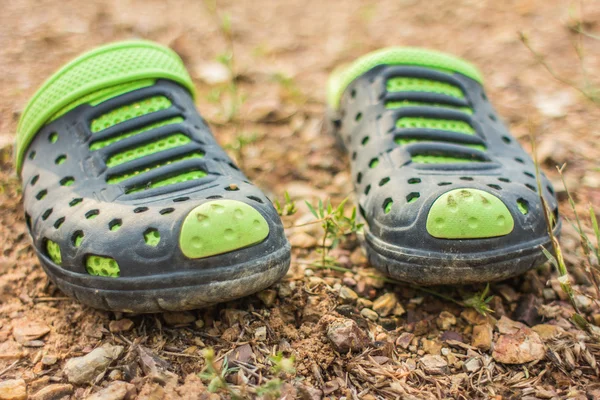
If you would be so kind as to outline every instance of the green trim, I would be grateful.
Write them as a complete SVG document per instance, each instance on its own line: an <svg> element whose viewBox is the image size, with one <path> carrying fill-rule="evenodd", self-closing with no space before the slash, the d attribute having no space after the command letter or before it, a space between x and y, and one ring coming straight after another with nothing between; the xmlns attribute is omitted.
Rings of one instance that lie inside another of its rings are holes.
<svg viewBox="0 0 600 400"><path fill-rule="evenodd" d="M456 120L439 119L435 118L413 117L403 117L396 121L396 127L403 129L431 129L448 131L466 134L469 135L475 135L475 130L467 122Z"/></svg>
<svg viewBox="0 0 600 400"><path fill-rule="evenodd" d="M116 260L112 258L100 256L92 255L87 257L86 262L86 271L91 275L97 276L114 277L120 277L120 268Z"/></svg>
<svg viewBox="0 0 600 400"><path fill-rule="evenodd" d="M190 138L182 133L177 133L155 141L123 152L118 153L108 159L106 165L111 168L121 164L145 157L152 154L182 146L191 142Z"/></svg>
<svg viewBox="0 0 600 400"><path fill-rule="evenodd" d="M506 205L496 196L481 190L464 188L449 191L440 196L433 204L429 211L426 226L430 235L437 238L450 239L473 239L488 238L508 235L514 228L514 220Z"/></svg>
<svg viewBox="0 0 600 400"><path fill-rule="evenodd" d="M109 128L115 125L143 115L169 108L172 103L166 96L155 96L149 98L143 99L136 102L119 107L108 112L100 116L93 120L90 126L91 133L96 133Z"/></svg>
<svg viewBox="0 0 600 400"><path fill-rule="evenodd" d="M47 239L46 244L46 248L48 255L55 264L61 265L62 261L62 257L60 247L56 242Z"/></svg>
<svg viewBox="0 0 600 400"><path fill-rule="evenodd" d="M449 73L460 73L481 83L483 82L483 78L477 68L471 64L457 57L437 51L419 48L401 47L392 47L383 49L364 55L345 68L340 68L333 72L328 80L327 101L330 107L337 109L342 95L350 83L363 74L380 65L411 65L432 68Z"/></svg>
<svg viewBox="0 0 600 400"><path fill-rule="evenodd" d="M171 160L149 166L141 170L136 170L132 171L119 175L110 176L107 181L110 184L116 184L142 173L148 172L154 169L161 167L165 165L169 165L177 162L182 161L193 159L200 159L204 157L204 154L200 152L197 152L189 154Z"/></svg>
<svg viewBox="0 0 600 400"><path fill-rule="evenodd" d="M74 104L80 99L93 93L124 84L147 79L166 79L174 81L185 87L194 95L194 86L179 56L173 51L156 43L144 41L128 41L106 45L86 53L67 64L44 83L26 106L18 125L16 145L16 168L20 173L26 149L40 128L68 106Z"/></svg>
<svg viewBox="0 0 600 400"><path fill-rule="evenodd" d="M93 142L90 146L90 150L95 151L132 136L154 129L171 124L181 123L185 120L181 117L174 117L169 119L164 120L145 126L136 130L124 133L117 136L106 139L101 141L97 141Z"/></svg>
<svg viewBox="0 0 600 400"><path fill-rule="evenodd" d="M182 225L179 241L180 249L186 257L194 259L208 257L214 255L221 254L247 247L261 242L269 235L269 227L264 217L253 207L245 203L234 200L214 200L203 204L193 209L185 219Z"/></svg>
<svg viewBox="0 0 600 400"><path fill-rule="evenodd" d="M468 107L464 107L448 105L447 104L435 103L422 102L406 100L399 101L391 101L386 103L386 108L391 109L399 108L416 107L425 107L444 108L452 110L463 112L470 115L474 114L472 108Z"/></svg>

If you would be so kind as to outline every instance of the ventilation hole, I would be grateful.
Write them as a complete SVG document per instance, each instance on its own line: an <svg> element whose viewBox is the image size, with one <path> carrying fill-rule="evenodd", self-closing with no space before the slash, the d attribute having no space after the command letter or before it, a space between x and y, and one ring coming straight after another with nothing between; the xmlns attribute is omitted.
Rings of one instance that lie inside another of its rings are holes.
<svg viewBox="0 0 600 400"><path fill-rule="evenodd" d="M409 184L416 184L421 183L421 179L419 178L410 178L408 181Z"/></svg>
<svg viewBox="0 0 600 400"><path fill-rule="evenodd" d="M386 87L389 92L430 92L442 94L457 98L464 98L464 93L459 87L446 83L428 79L408 77L395 77L390 79L386 83Z"/></svg>
<svg viewBox="0 0 600 400"><path fill-rule="evenodd" d="M32 186L36 184L39 178L39 175L35 175L31 180L30 183Z"/></svg>
<svg viewBox="0 0 600 400"><path fill-rule="evenodd" d="M148 125L136 130L124 133L115 137L112 137L108 139L93 142L90 148L93 151L106 147L112 144L138 134L167 125L179 123L184 121L184 119L180 117L175 117L168 119L164 120Z"/></svg>
<svg viewBox="0 0 600 400"><path fill-rule="evenodd" d="M172 202L184 202L190 199L188 198L190 197L180 197L172 200L174 201Z"/></svg>
<svg viewBox="0 0 600 400"><path fill-rule="evenodd" d="M488 116L490 120L495 121L497 120L497 117L493 114L489 114ZM509 143L508 141L507 143Z"/></svg>
<svg viewBox="0 0 600 400"><path fill-rule="evenodd" d="M67 156L65 155L60 155L55 159L55 163L56 165L60 165L64 163L67 159Z"/></svg>
<svg viewBox="0 0 600 400"><path fill-rule="evenodd" d="M239 170L239 168L234 164L230 162L228 162L228 165L235 170Z"/></svg>
<svg viewBox="0 0 600 400"><path fill-rule="evenodd" d="M524 160L518 157L516 157L515 160L516 161L522 164L524 164Z"/></svg>
<svg viewBox="0 0 600 400"><path fill-rule="evenodd" d="M52 214L53 210L52 208L45 210L43 214L42 213L42 218L43 220L47 220L50 215Z"/></svg>
<svg viewBox="0 0 600 400"><path fill-rule="evenodd" d="M133 212L137 214L140 213L144 212L148 210L148 207L138 207L134 209Z"/></svg>
<svg viewBox="0 0 600 400"><path fill-rule="evenodd" d="M30 232L31 230L31 216L27 213L25 213L25 218L26 224L29 230Z"/></svg>
<svg viewBox="0 0 600 400"><path fill-rule="evenodd" d="M483 92L482 91L481 96L483 100L487 100L487 97L485 93Z"/></svg>
<svg viewBox="0 0 600 400"><path fill-rule="evenodd" d="M552 227L554 228L556 225L558 221L559 217L559 213L558 208L555 208L553 211L552 216L553 214Z"/></svg>
<svg viewBox="0 0 600 400"><path fill-rule="evenodd" d="M75 181L76 180L72 177L66 177L60 180L61 187L62 186L72 186Z"/></svg>
<svg viewBox="0 0 600 400"><path fill-rule="evenodd" d="M530 184L525 184L525 186L534 192L538 193L537 192L537 188L534 186Z"/></svg>
<svg viewBox="0 0 600 400"><path fill-rule="evenodd" d="M452 185L452 183L450 182L441 182L437 184L439 185L437 186L443 186Z"/></svg>
<svg viewBox="0 0 600 400"><path fill-rule="evenodd" d="M53 144L57 142L58 138L58 133L54 132L49 135L49 142Z"/></svg>
<svg viewBox="0 0 600 400"><path fill-rule="evenodd" d="M506 144L510 144L511 142L511 141L510 137L506 136L503 136L502 139Z"/></svg>
<svg viewBox="0 0 600 400"><path fill-rule="evenodd" d="M519 210L523 215L527 215L529 211L529 204L525 199L521 198L520 197L517 201L517 206Z"/></svg>
<svg viewBox="0 0 600 400"><path fill-rule="evenodd" d="M64 223L65 219L65 217L61 217L55 221L54 226L55 229L59 229L62 224Z"/></svg>
<svg viewBox="0 0 600 400"><path fill-rule="evenodd" d="M554 194L555 194L552 186L549 185L546 187L548 192L552 195L554 196Z"/></svg>
<svg viewBox="0 0 600 400"><path fill-rule="evenodd" d="M127 194L137 193L146 190L153 189L185 182L200 179L206 176L206 172L199 170L195 170L187 172L172 177L149 183L142 187L134 188L130 188L126 190Z"/></svg>
<svg viewBox="0 0 600 400"><path fill-rule="evenodd" d="M120 269L118 263L112 258L93 255L89 255L86 260L86 270L90 275L99 276L115 277L119 277L120 273Z"/></svg>
<svg viewBox="0 0 600 400"><path fill-rule="evenodd" d="M362 139L361 143L362 145L366 145L368 142L370 138L368 137L370 136L366 136Z"/></svg>
<svg viewBox="0 0 600 400"><path fill-rule="evenodd" d="M381 179L379 183L379 186L383 186L389 182L390 180L390 178L388 177Z"/></svg>
<svg viewBox="0 0 600 400"><path fill-rule="evenodd" d="M384 213L387 214L390 212L393 204L393 200L391 198L387 198L384 200L383 207Z"/></svg>
<svg viewBox="0 0 600 400"><path fill-rule="evenodd" d="M499 181L507 183L511 182L510 179L506 178L498 178Z"/></svg>
<svg viewBox="0 0 600 400"><path fill-rule="evenodd" d="M153 164L145 167L141 167L140 169L132 170L122 174L110 176L110 178L106 181L110 184L116 184L128 179L139 174L148 172L161 167L175 163L188 160L199 159L204 157L204 153L200 152L194 152L180 157L174 158L158 163Z"/></svg>
<svg viewBox="0 0 600 400"><path fill-rule="evenodd" d="M224 196L218 195L214 195L212 196L208 196L207 199L220 199Z"/></svg>
<svg viewBox="0 0 600 400"><path fill-rule="evenodd" d="M46 239L46 246L47 254L53 262L59 265L60 265L62 261L62 257L61 253L60 246L52 240Z"/></svg>
<svg viewBox="0 0 600 400"><path fill-rule="evenodd" d="M81 203L84 200L81 198L75 198L69 202L69 206L72 207L77 205Z"/></svg>
<svg viewBox="0 0 600 400"><path fill-rule="evenodd" d="M475 179L471 177L461 177L458 179L465 181L472 181Z"/></svg>
<svg viewBox="0 0 600 400"><path fill-rule="evenodd" d="M99 210L98 209L94 209L94 210L87 211L85 215L86 219L92 219L96 218L99 214Z"/></svg>
<svg viewBox="0 0 600 400"><path fill-rule="evenodd" d="M166 215L171 213L176 209L172 208L166 208L159 211L160 216L161 215Z"/></svg>
<svg viewBox="0 0 600 400"><path fill-rule="evenodd" d="M535 178L535 175L527 171L524 171L524 175L525 175L531 178Z"/></svg>
<svg viewBox="0 0 600 400"><path fill-rule="evenodd" d="M360 112L356 114L355 119L358 123L362 118L362 113Z"/></svg>
<svg viewBox="0 0 600 400"><path fill-rule="evenodd" d="M130 149L116 154L112 156L105 162L108 167L113 167L162 151L186 145L192 141L190 138L182 133L178 133L159 139L154 142L148 143L134 149Z"/></svg>
<svg viewBox="0 0 600 400"><path fill-rule="evenodd" d="M29 154L29 159L32 160L34 159L36 155L36 151L31 151Z"/></svg>
<svg viewBox="0 0 600 400"><path fill-rule="evenodd" d="M121 228L122 224L122 220L120 219L113 219L109 224L109 230L115 232L119 230Z"/></svg>
<svg viewBox="0 0 600 400"><path fill-rule="evenodd" d="M238 191L239 189L238 185L237 185L233 183L228 186L224 188L227 191Z"/></svg>
<svg viewBox="0 0 600 400"><path fill-rule="evenodd" d="M376 168L379 163L379 159L377 158L375 158L370 161L369 166L371 168Z"/></svg>
<svg viewBox="0 0 600 400"><path fill-rule="evenodd" d="M360 171L357 175L357 183L359 183L360 184L362 180L362 174Z"/></svg>
<svg viewBox="0 0 600 400"><path fill-rule="evenodd" d="M493 184L488 184L487 186L494 189L499 190L501 190L501 187L499 185Z"/></svg>
<svg viewBox="0 0 600 400"><path fill-rule="evenodd" d="M74 247L80 247L84 237L84 233L81 230L75 231L71 237L71 241Z"/></svg>
<svg viewBox="0 0 600 400"><path fill-rule="evenodd" d="M371 185L367 185L367 187L365 189L364 194L367 195L369 194L371 187Z"/></svg>
<svg viewBox="0 0 600 400"><path fill-rule="evenodd" d="M358 153L354 152L352 154L352 160L356 160L357 154Z"/></svg>
<svg viewBox="0 0 600 400"><path fill-rule="evenodd" d="M36 199L38 200L42 200L47 194L47 190L45 189L40 191L36 194Z"/></svg>
<svg viewBox="0 0 600 400"><path fill-rule="evenodd" d="M420 196L420 193L416 192L413 192L406 196L407 203L411 203L416 201Z"/></svg>
<svg viewBox="0 0 600 400"><path fill-rule="evenodd" d="M366 214L362 206L359 203L359 213L364 220L366 220Z"/></svg>
<svg viewBox="0 0 600 400"><path fill-rule="evenodd" d="M160 234L157 229L153 228L148 228L144 233L144 235L145 243L150 246L155 247L159 244L160 240Z"/></svg>
<svg viewBox="0 0 600 400"><path fill-rule="evenodd" d="M352 89L350 94L351 96L351 98L355 98L356 96L356 89Z"/></svg>
<svg viewBox="0 0 600 400"><path fill-rule="evenodd" d="M262 204L264 203L263 200L258 197L254 196L248 196L246 197L252 200Z"/></svg>

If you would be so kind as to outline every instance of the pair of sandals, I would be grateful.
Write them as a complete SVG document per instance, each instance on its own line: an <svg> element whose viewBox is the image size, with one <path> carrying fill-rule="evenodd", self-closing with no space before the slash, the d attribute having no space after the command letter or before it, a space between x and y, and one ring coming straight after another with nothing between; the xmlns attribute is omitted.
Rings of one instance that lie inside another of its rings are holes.
<svg viewBox="0 0 600 400"><path fill-rule="evenodd" d="M268 287L283 277L290 266L290 249L280 218L268 198L244 176L216 141L194 105L195 88L180 58L171 50L151 42L133 41L107 45L80 56L53 75L36 93L23 112L17 129L16 168L22 180L25 218L37 254L45 271L63 292L94 308L131 312L155 312L193 309L246 296ZM550 244L540 195L555 214L553 230L560 231L556 197L549 181L543 175L540 194L533 161L504 127L483 91L481 75L473 65L447 54L416 48L389 48L368 54L332 74L328 86L328 123L349 153L359 212L365 224L362 239L370 264L395 279L429 285L483 282L515 276L545 261L541 248Z"/></svg>

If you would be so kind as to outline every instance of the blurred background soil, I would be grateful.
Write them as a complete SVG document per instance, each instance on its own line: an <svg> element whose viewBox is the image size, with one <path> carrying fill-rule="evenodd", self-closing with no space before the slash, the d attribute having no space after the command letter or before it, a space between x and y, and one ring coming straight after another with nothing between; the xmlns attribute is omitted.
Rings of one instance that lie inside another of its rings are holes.
<svg viewBox="0 0 600 400"><path fill-rule="evenodd" d="M536 136L540 164L555 184L564 216L573 217L555 166L566 164L565 179L581 213L586 213L590 203L600 212L600 107L589 98L600 85L600 39L600 1L525 0L271 1L92 1L0 0L0 305L0 395L21 390L38 399L83 398L100 390L100 398L188 398L205 391L213 379L196 377L208 364L202 349L214 348L216 369L222 372L224 356L239 361L212 397L393 398L600 398L598 367L600 344L570 322L571 309L550 265L490 287L492 313L484 318L472 309L440 298L439 294L457 299L482 291L483 287L437 288L434 295L406 285L385 284L368 265L353 236L332 252L342 271L311 268L322 233L317 225L287 230L294 249L291 269L285 280L273 288L243 300L192 312L141 316L95 311L64 297L46 277L33 253L23 218L20 185L12 167L12 147L18 119L29 98L51 73L81 52L114 40L143 38L169 45L182 56L197 86L199 110L212 125L217 140L231 151L247 175L272 198L282 199L285 190L298 202L299 213L284 220L287 227L312 219L303 202L330 198L335 205L353 192L346 159L323 130L326 78L335 67L369 51L388 46L423 46L449 52L472 61L482 70L489 97L521 143L531 150L529 134ZM582 258L575 229L565 222L562 243L582 310L589 321L600 325L600 310L585 275L580 272ZM116 359L81 382L73 379L65 368L66 362L102 346ZM335 321L352 320L365 337L365 345L341 352L328 329ZM525 356L537 346L543 355L512 365L498 356L508 334L513 351ZM295 359L294 370L277 368L280 363L269 358L279 352ZM231 70L216 60L233 53ZM227 88L236 81L238 104ZM522 32L536 55L521 42Z"/></svg>

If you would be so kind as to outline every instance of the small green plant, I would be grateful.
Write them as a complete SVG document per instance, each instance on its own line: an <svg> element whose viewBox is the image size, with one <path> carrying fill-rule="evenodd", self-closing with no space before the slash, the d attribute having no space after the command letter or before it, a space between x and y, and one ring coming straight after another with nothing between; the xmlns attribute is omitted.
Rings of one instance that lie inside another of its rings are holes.
<svg viewBox="0 0 600 400"><path fill-rule="evenodd" d="M289 216L293 215L297 212L296 203L290 197L289 193L286 190L284 193L284 205L281 204L278 199L274 199L274 205L277 211L279 216Z"/></svg>
<svg viewBox="0 0 600 400"><path fill-rule="evenodd" d="M212 393L216 393L220 390L226 390L233 399L241 399L242 397L240 394L234 391L226 380L226 377L230 374L237 371L240 368L229 368L228 361L226 357L225 357L221 368L218 368L215 362L215 354L213 348L207 348L202 352L205 360L205 369L198 375L203 381L208 382L207 390Z"/></svg>
<svg viewBox="0 0 600 400"><path fill-rule="evenodd" d="M288 358L285 357L282 352L278 352L275 356L270 356L269 359L272 364L271 370L274 374L279 375L279 378L270 379L256 389L256 394L266 399L275 399L281 397L281 389L284 382L281 378L288 374L295 374L296 372L294 367L295 359L293 356Z"/></svg>
<svg viewBox="0 0 600 400"><path fill-rule="evenodd" d="M295 362L295 357L293 356L286 358L282 352L278 352L275 356L270 356L269 358L272 364L272 372L276 374L295 374L296 371L294 366Z"/></svg>
<svg viewBox="0 0 600 400"><path fill-rule="evenodd" d="M490 313L493 313L493 311L489 306L489 304L493 298L493 294L488 296L490 288L489 282L483 291L472 296L473 297L468 297L463 300L463 304L468 307L475 309L478 313L484 316Z"/></svg>
<svg viewBox="0 0 600 400"><path fill-rule="evenodd" d="M353 207L349 216L345 215L345 205L348 199L344 199L338 206L334 208L329 199L325 204L321 199L316 206L311 205L308 201L304 201L316 220L311 223L321 223L324 233L321 243L321 263L314 266L328 269L336 264L334 259L328 257L328 251L336 247L344 236L351 233L355 233L362 229L363 224L357 222L357 216L356 207ZM329 239L331 242L329 246L326 244Z"/></svg>

